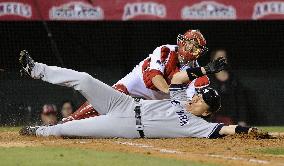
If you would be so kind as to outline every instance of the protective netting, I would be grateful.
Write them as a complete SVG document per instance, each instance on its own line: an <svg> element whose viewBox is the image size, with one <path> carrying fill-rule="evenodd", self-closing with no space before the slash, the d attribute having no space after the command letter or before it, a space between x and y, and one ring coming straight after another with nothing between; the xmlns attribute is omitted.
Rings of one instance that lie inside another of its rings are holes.
<svg viewBox="0 0 284 166"><path fill-rule="evenodd" d="M177 34L185 32L189 28L201 30L207 40L209 52L220 47L227 50L232 69L245 89L244 101L247 106L245 112L246 120L249 124L268 125L280 125L284 123L283 115L284 97L284 82L283 78L284 64L283 54L284 50L284 21L215 21L193 22L108 22L100 22L0 22L0 37L1 41L0 48L1 53L0 60L0 124L20 124L38 121L42 105L46 103L53 103L58 105L63 99L72 99L78 107L84 101L82 97L72 90L25 78L21 78L19 73L18 58L20 50L27 49L35 60L51 65L61 66L87 72L99 79L111 85L128 73L137 64L157 47L163 44L175 44ZM209 61L209 54L200 58L201 65Z"/></svg>

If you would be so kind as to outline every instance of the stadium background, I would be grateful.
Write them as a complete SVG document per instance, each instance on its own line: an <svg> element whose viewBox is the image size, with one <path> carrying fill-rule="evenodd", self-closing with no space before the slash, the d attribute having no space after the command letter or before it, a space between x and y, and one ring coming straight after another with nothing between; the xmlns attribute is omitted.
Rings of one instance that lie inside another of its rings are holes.
<svg viewBox="0 0 284 166"><path fill-rule="evenodd" d="M224 48L228 50L231 65L233 70L245 87L248 98L249 109L247 113L249 118L249 125L283 125L284 87L283 73L284 69L283 49L284 41L284 24L282 20L258 21L243 20L203 21L106 21L39 21L10 21L0 22L0 54L0 104L1 108L0 115L0 124L5 125L20 125L30 123L34 123L39 120L39 113L43 104L48 103L58 104L65 99L73 99L78 107L83 101L82 97L77 93L69 89L21 77L19 73L18 58L20 50L27 49L35 60L51 65L61 66L87 72L110 85L114 83L128 73L139 62L145 58L158 46L165 44L175 44L177 34L182 33L189 29L200 29L208 41L209 52L217 48ZM201 65L207 63L209 59L209 54L200 58Z"/></svg>

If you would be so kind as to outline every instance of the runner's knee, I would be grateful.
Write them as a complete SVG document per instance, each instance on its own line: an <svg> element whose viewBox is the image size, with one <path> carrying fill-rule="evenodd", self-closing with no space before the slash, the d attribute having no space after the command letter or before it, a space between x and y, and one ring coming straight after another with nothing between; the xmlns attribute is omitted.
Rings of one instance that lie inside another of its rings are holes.
<svg viewBox="0 0 284 166"><path fill-rule="evenodd" d="M83 72L81 76L80 80L78 80L78 89L75 90L83 90L91 86L93 82L93 80L94 78L90 75L87 73Z"/></svg>

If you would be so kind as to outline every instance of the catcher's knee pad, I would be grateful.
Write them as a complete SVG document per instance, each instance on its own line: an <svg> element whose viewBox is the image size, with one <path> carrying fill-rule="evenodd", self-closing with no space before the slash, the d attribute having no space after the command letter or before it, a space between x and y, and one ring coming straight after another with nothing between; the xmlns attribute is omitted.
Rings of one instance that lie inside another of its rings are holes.
<svg viewBox="0 0 284 166"><path fill-rule="evenodd" d="M204 76L197 78L194 84L195 88L202 88L208 86L210 83L209 79L205 74Z"/></svg>

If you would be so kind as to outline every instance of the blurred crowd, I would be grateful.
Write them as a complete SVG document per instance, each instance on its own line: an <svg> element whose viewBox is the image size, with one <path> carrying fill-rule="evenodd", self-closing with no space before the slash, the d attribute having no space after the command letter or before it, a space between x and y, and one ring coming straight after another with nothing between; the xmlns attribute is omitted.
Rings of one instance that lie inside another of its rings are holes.
<svg viewBox="0 0 284 166"><path fill-rule="evenodd" d="M227 125L238 124L244 126L246 126L248 122L248 110L247 99L246 90L240 81L235 73L231 70L230 65L230 58L225 49L217 49L211 52L211 60L217 59L219 57L225 57L228 64L227 69L213 75L209 76L210 86L217 90L221 96L221 103L222 105L221 110L212 117L212 121L227 124Z"/></svg>
<svg viewBox="0 0 284 166"><path fill-rule="evenodd" d="M53 104L47 104L43 105L41 113L41 120L43 125L53 125L64 122L61 120L59 120L59 118L62 119L67 118L73 114L75 107L72 101L68 100L65 101L63 101L60 107L60 113L58 112L57 107Z"/></svg>
<svg viewBox="0 0 284 166"><path fill-rule="evenodd" d="M71 100L64 100L60 106L60 111L58 111L56 106L53 104L44 104L41 111L40 117L41 121L41 125L54 125L58 124L63 123L74 120L78 120L96 116L100 115L98 113L87 101L80 106L77 110L74 104Z"/></svg>

